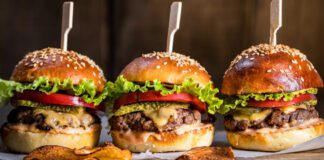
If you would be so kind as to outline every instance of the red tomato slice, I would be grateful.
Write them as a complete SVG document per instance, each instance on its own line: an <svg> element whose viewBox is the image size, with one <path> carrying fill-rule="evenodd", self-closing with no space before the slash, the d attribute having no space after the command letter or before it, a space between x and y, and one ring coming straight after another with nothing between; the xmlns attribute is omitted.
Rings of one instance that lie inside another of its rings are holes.
<svg viewBox="0 0 324 160"><path fill-rule="evenodd" d="M46 94L41 92L35 91L26 91L22 92L16 92L12 100L27 100L31 101L36 102L47 104L61 105L68 106L78 106L90 108L95 109L100 109L100 110L104 108L103 105L100 105L96 106L92 103L90 104L85 102L81 97L63 94L56 93L50 94Z"/></svg>
<svg viewBox="0 0 324 160"><path fill-rule="evenodd" d="M194 106L198 110L202 112L204 112L207 110L206 103L205 103L201 101L196 97L192 95L185 93L177 93L166 95L164 96L159 93L161 92L153 91L149 91L145 92L132 92L125 94L116 100L115 101L114 106L114 110L117 110L120 106L139 102L152 102L156 101L171 102L178 102L189 103Z"/></svg>
<svg viewBox="0 0 324 160"><path fill-rule="evenodd" d="M248 101L248 106L259 107L279 107L292 105L300 103L306 101L316 99L315 95L311 94L303 94L294 98L290 101L285 101L282 99L278 101L273 100L257 101L253 99Z"/></svg>

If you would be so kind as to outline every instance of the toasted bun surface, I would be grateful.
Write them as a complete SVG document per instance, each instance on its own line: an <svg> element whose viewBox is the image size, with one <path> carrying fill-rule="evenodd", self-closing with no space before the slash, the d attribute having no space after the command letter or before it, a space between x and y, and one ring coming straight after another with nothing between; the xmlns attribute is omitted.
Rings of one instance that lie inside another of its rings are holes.
<svg viewBox="0 0 324 160"><path fill-rule="evenodd" d="M67 51L65 52L60 49L54 48L46 48L44 49L35 51L29 53L16 65L12 74L11 79L18 82L30 82L34 81L37 77L47 77L51 81L58 79L62 81L66 79L71 79L74 85L78 85L83 79L93 80L95 84L98 91L102 91L104 87L106 81L103 74L102 70L90 59L86 56L77 53L73 51Z"/></svg>
<svg viewBox="0 0 324 160"><path fill-rule="evenodd" d="M72 133L50 133L45 131L39 132L28 131L24 130L20 130L13 127L8 127L6 126L2 128L1 133L2 140L6 147L11 151L22 153L28 153L37 148L42 146L49 145L57 145L70 148L72 149L76 148L78 149L86 146L93 147L97 145L100 135L101 128L100 124L95 124L90 130L82 132Z"/></svg>
<svg viewBox="0 0 324 160"><path fill-rule="evenodd" d="M142 56L135 59L124 68L120 74L124 76L127 80L137 82L143 82L148 81L159 80L163 83L174 84L181 84L185 78L191 78L201 86L204 86L211 81L211 77L203 67L196 61L188 57L181 54L175 53L157 52L147 54L143 54Z"/></svg>
<svg viewBox="0 0 324 160"><path fill-rule="evenodd" d="M126 132L114 131L110 131L113 139L113 143L117 146L124 149L128 149L133 152L144 152L148 151L153 152L163 152L180 151L184 151L189 150L196 147L210 146L212 144L214 136L214 132L215 130L212 124L206 124L201 126L194 129L188 130L182 133L174 132L163 132L159 133L151 132L132 132L130 131Z"/></svg>
<svg viewBox="0 0 324 160"><path fill-rule="evenodd" d="M247 131L239 132L227 132L227 137L229 142L232 146L236 148L249 150L268 151L278 151L290 148L296 145L310 140L317 137L324 135L324 120L320 119L309 125L305 126L295 127L287 130L277 129L272 132L260 132L262 133L254 132L245 132Z"/></svg>
<svg viewBox="0 0 324 160"><path fill-rule="evenodd" d="M229 68L225 73L221 89L221 94L231 95L235 95L253 93L265 93L290 92L310 88L322 87L323 85L322 79L310 61L307 60L306 56L296 49L283 45L272 46L268 44L259 44L261 45L254 46L244 51L235 58L231 63Z"/></svg>

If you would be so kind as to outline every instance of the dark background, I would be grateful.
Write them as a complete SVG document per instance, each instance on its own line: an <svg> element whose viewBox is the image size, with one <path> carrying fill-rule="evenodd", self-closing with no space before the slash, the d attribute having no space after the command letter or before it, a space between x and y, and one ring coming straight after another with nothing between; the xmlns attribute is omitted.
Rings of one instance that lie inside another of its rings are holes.
<svg viewBox="0 0 324 160"><path fill-rule="evenodd" d="M110 80L114 80L123 67L136 57L148 52L165 50L168 23L171 0L75 0L73 28L69 35L69 43L68 48L84 54L95 60L104 71L106 76ZM239 53L250 46L262 43L267 43L269 38L269 12L270 0L184 0L180 28L175 37L174 51L188 55L198 60L209 72L213 77L215 84L219 87L222 79L222 75L232 59ZM60 40L61 16L63 0L0 0L0 78L8 79L15 64L28 52L50 46L59 48ZM322 76L324 72L324 27L323 0L283 0L283 27L279 30L278 42L301 50L313 63ZM8 111L9 107L0 109L2 121ZM319 99L324 101L324 90L318 94ZM323 116L324 107L318 107Z"/></svg>

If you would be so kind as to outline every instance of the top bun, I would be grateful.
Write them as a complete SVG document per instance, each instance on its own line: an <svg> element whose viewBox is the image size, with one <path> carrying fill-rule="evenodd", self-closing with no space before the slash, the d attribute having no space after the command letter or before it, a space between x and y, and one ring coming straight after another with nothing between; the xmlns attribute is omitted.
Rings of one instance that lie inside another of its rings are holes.
<svg viewBox="0 0 324 160"><path fill-rule="evenodd" d="M266 93L289 92L310 88L322 87L323 85L322 79L310 61L307 60L306 56L296 49L283 45L278 45L272 46L268 44L259 44L261 45L253 46L239 54L231 63L223 78L223 81L221 89L221 94L234 95L254 93Z"/></svg>
<svg viewBox="0 0 324 160"><path fill-rule="evenodd" d="M11 79L18 82L31 82L40 77L47 77L50 82L57 78L61 81L67 79L71 79L73 84L77 85L85 79L89 80L93 80L97 91L101 92L103 89L106 81L103 74L102 70L90 59L86 56L77 53L73 51L62 51L61 49L53 48L44 48L46 49L39 50L26 54L22 60L16 65L11 76Z"/></svg>
<svg viewBox="0 0 324 160"><path fill-rule="evenodd" d="M211 80L210 76L204 68L196 61L187 56L177 53L155 52L154 53L144 54L142 56L135 59L124 68L120 74L124 76L127 80L137 82L141 82L158 80L163 83L172 84L180 84L187 78L191 78L202 87L206 86Z"/></svg>

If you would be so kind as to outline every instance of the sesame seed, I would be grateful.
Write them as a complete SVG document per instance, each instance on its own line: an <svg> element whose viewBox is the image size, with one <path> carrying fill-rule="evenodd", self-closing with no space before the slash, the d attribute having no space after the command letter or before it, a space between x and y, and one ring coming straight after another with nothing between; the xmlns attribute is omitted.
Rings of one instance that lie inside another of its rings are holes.
<svg viewBox="0 0 324 160"><path fill-rule="evenodd" d="M190 66L196 66L200 69L198 70L204 70L205 72L205 68L204 68L196 61L188 56L187 56L177 53L171 52L173 53L165 52L154 52L152 53L146 54L142 54L142 57L147 58L154 58L158 59L163 58L167 58L171 60L176 62L177 67ZM165 65L168 64L164 62L163 64Z"/></svg>
<svg viewBox="0 0 324 160"><path fill-rule="evenodd" d="M158 65L155 67L158 69L162 68Z"/></svg>
<svg viewBox="0 0 324 160"><path fill-rule="evenodd" d="M68 63L67 65L68 69L70 66Z"/></svg>
<svg viewBox="0 0 324 160"><path fill-rule="evenodd" d="M167 65L167 62L164 62L163 65Z"/></svg>
<svg viewBox="0 0 324 160"><path fill-rule="evenodd" d="M304 78L302 77L301 76L301 81L304 82Z"/></svg>
<svg viewBox="0 0 324 160"><path fill-rule="evenodd" d="M77 70L79 68L75 66L74 69Z"/></svg>
<svg viewBox="0 0 324 160"><path fill-rule="evenodd" d="M292 70L292 66L290 65L289 64L289 69Z"/></svg>
<svg viewBox="0 0 324 160"><path fill-rule="evenodd" d="M268 69L267 72L269 73L273 70L270 69Z"/></svg>

